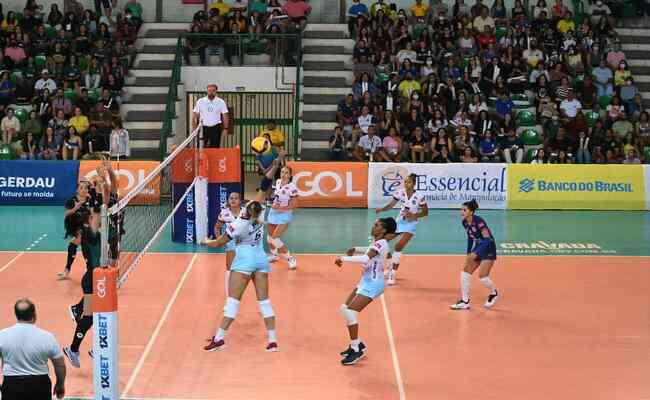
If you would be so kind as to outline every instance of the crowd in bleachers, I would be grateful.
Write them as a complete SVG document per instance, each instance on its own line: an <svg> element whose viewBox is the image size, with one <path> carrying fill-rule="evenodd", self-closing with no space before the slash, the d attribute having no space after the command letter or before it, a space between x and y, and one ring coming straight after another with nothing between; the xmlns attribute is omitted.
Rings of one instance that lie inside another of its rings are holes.
<svg viewBox="0 0 650 400"><path fill-rule="evenodd" d="M135 0L129 0L121 11L115 10L116 2L96 0L95 10L84 9L76 0L66 0L63 12L55 3L47 12L34 0L28 0L23 10L5 10L0 3L0 128L2 135L0 158L45 159L80 159L83 155L107 150L127 156L129 146L119 146L129 134L123 128L119 117L126 75L134 54L137 33L142 23L142 6Z"/></svg>
<svg viewBox="0 0 650 400"><path fill-rule="evenodd" d="M355 40L353 55L355 79L351 92L338 104L336 132L330 138L330 158L383 161L448 162L621 163L650 162L650 120L615 28L615 17L608 5L599 0L587 7L583 15L574 15L561 0L548 4L543 0L532 1L528 10L521 0L515 0L513 8L507 10L502 0L489 4L481 0L468 4L459 0L449 9L442 2L431 7L418 0L407 11L381 0L369 5L355 0L349 11L349 36Z"/></svg>
<svg viewBox="0 0 650 400"><path fill-rule="evenodd" d="M229 65L233 65L233 57L238 57L238 63L242 65L242 58L246 55L259 55L265 53L269 55L270 64L296 65L299 41L259 36L265 33L275 34L288 33L298 33L304 30L311 7L303 0L238 0L213 0L206 11L198 11L194 16L190 28L190 33L238 35L214 39L206 37L185 39L184 56L187 65L191 65L190 54L198 54L201 65L206 65L210 54L221 55L223 60Z"/></svg>

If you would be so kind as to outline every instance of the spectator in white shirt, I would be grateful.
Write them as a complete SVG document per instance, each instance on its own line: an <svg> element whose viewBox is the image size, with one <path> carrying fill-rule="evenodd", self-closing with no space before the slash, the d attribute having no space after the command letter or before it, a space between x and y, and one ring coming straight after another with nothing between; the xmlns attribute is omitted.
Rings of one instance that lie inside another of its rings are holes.
<svg viewBox="0 0 650 400"><path fill-rule="evenodd" d="M369 112L369 107L364 105L362 108L361 113L362 114L357 117L357 121L362 132L364 133L368 133L368 127L373 124L375 123L375 117L371 114Z"/></svg>
<svg viewBox="0 0 650 400"><path fill-rule="evenodd" d="M6 115L0 123L0 128L2 132L2 143L7 144L11 144L14 135L21 131L21 125L19 120L14 114L14 110L11 108L9 108Z"/></svg>
<svg viewBox="0 0 650 400"><path fill-rule="evenodd" d="M56 82L50 78L48 69L43 69L41 75L41 79L37 80L34 87L36 91L40 92L44 89L48 89L51 92L55 92L57 88Z"/></svg>
<svg viewBox="0 0 650 400"><path fill-rule="evenodd" d="M57 380L55 384L54 394L61 400L65 394L65 384L66 368L61 348L52 334L35 326L36 312L35 306L29 299L19 299L14 306L14 311L18 322L14 325L0 331L0 359L2 363L2 374L4 378L1 390L2 398L8 400L20 399L39 400L51 400L53 391L48 368L48 361L51 360Z"/></svg>
<svg viewBox="0 0 650 400"><path fill-rule="evenodd" d="M567 98L560 103L560 109L562 116L566 118L571 119L575 118L578 113L582 108L580 101L575 98L574 95L573 90L569 90Z"/></svg>
<svg viewBox="0 0 650 400"><path fill-rule="evenodd" d="M367 134L361 137L354 152L355 157L360 161L378 161L389 160L382 148L382 140L375 133L376 129L374 125L370 125L367 130Z"/></svg>

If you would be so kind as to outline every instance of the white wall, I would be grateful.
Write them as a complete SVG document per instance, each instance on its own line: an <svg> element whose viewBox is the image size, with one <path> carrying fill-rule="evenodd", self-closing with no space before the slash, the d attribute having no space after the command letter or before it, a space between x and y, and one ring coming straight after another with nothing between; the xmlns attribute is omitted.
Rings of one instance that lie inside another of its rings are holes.
<svg viewBox="0 0 650 400"><path fill-rule="evenodd" d="M282 77L282 68L257 66L253 67L191 67L182 67L181 80L184 85L184 90L188 92L193 91L204 91L209 83L216 83L220 91L239 91L280 92L291 92L293 88L291 84L295 83L296 67L284 67L284 84Z"/></svg>

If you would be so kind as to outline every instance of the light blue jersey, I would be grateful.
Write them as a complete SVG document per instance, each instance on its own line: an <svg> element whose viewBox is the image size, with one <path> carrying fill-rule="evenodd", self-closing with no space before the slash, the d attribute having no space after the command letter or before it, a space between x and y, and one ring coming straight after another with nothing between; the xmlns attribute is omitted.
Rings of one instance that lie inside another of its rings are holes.
<svg viewBox="0 0 650 400"><path fill-rule="evenodd" d="M415 235L418 221L417 219L413 221L409 221L405 218L407 213L416 214L420 212L426 203L426 200L423 195L415 191L409 199L405 189L402 189L393 195L394 200L402 203L399 215L396 221L397 223L396 233L410 233Z"/></svg>
<svg viewBox="0 0 650 400"><path fill-rule="evenodd" d="M225 225L222 226L222 232L218 232L218 234L222 234L226 233L227 226L235 221L237 217L230 208L224 207L220 212L218 217L218 221ZM236 244L234 240L229 241L224 247L224 252L234 252Z"/></svg>
<svg viewBox="0 0 650 400"><path fill-rule="evenodd" d="M235 256L230 270L250 274L258 271L270 273L270 266L263 246L264 230L264 225L250 220L239 217L232 223L227 226L226 234L235 242Z"/></svg>
<svg viewBox="0 0 650 400"><path fill-rule="evenodd" d="M357 292L355 293L374 299L383 293L385 287L384 278L384 272L386 257L389 250L388 242L384 238L371 243L366 253L367 255L372 249L378 254L362 265L363 270L363 274L357 286Z"/></svg>

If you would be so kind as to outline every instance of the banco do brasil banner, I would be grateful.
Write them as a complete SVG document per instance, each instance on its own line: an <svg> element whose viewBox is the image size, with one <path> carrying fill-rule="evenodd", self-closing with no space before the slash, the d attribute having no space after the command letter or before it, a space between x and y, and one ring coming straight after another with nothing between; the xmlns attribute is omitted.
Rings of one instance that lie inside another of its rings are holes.
<svg viewBox="0 0 650 400"><path fill-rule="evenodd" d="M79 161L24 161L15 160L11 161L0 161L0 205L61 205L76 192L79 169Z"/></svg>
<svg viewBox="0 0 650 400"><path fill-rule="evenodd" d="M546 165L512 164L508 166L509 185L509 196L508 209L581 209L604 210L642 210L646 208L646 198L643 165L572 165L552 164Z"/></svg>
<svg viewBox="0 0 650 400"><path fill-rule="evenodd" d="M493 164L489 163L473 164L460 164L456 163L444 164L379 163L370 163L368 174L368 208L375 208L384 206L389 202L396 191L402 188L405 178L412 173L417 174L416 190L425 196L428 206L432 208L459 208L462 203L473 199L477 200L482 208L489 209L505 209L507 202L507 164Z"/></svg>

